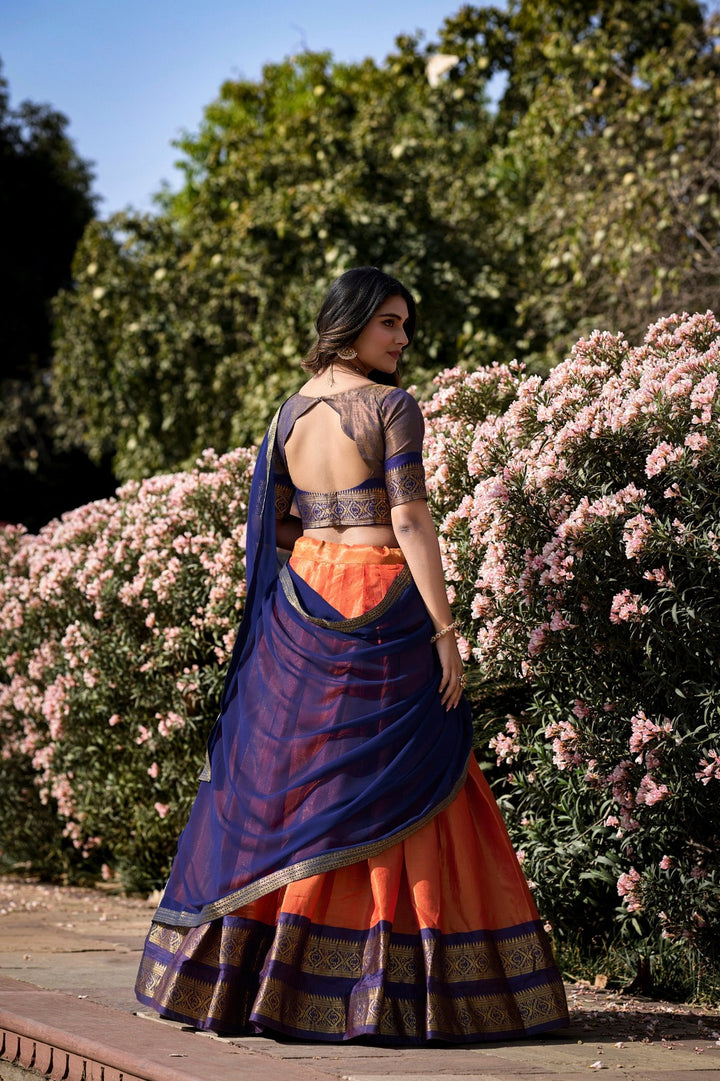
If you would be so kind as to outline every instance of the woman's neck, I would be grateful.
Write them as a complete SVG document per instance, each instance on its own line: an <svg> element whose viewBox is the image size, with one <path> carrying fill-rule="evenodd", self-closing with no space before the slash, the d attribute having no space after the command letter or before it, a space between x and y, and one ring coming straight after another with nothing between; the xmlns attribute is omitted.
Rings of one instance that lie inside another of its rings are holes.
<svg viewBox="0 0 720 1081"><path fill-rule="evenodd" d="M360 368L345 362L341 364L334 364L313 376L302 388L315 394L330 393L335 393L345 390L372 384L372 382Z"/></svg>

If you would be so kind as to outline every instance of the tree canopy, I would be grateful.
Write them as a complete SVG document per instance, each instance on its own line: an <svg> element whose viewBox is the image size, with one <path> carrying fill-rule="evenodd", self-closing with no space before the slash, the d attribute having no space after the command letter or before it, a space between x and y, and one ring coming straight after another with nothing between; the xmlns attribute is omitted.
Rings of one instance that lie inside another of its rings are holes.
<svg viewBox="0 0 720 1081"><path fill-rule="evenodd" d="M636 333L664 311L707 307L717 293L720 210L717 122L720 55L715 47L716 27L694 0L513 0L506 8L465 6L445 21L433 43L405 36L383 62L338 63L325 53L304 52L265 67L260 81L228 80L198 129L178 142L184 181L178 194L163 193L156 215L123 214L88 226L75 260L75 286L60 297L54 389L69 440L82 444L97 458L112 453L119 477L130 477L187 464L208 444L221 451L259 438L279 398L297 388L319 300L333 277L351 265L374 264L402 278L421 300L421 326L403 377L424 387L434 371L456 364L470 367L518 358L541 370L579 335L592 327ZM433 57L446 57L444 75L427 77Z"/></svg>
<svg viewBox="0 0 720 1081"><path fill-rule="evenodd" d="M0 214L3 256L0 262L0 319L3 345L0 362L0 518L38 524L47 519L47 510L58 512L84 496L89 499L99 480L82 453L59 454L48 388L52 351L52 315L50 301L59 289L72 286L71 265L76 245L95 212L90 165L78 156L67 133L67 119L52 108L27 101L11 109L7 83L0 74ZM72 484L73 494L68 496L67 485Z"/></svg>

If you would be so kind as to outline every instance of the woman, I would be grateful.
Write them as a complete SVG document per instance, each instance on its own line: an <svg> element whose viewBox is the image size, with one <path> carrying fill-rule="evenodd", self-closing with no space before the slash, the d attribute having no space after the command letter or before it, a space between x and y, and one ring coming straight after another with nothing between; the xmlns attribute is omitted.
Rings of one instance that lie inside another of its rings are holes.
<svg viewBox="0 0 720 1081"><path fill-rule="evenodd" d="M331 1042L364 1036L383 1043L415 1044L434 1039L464 1042L536 1034L568 1023L564 994L540 921L494 801L471 753L471 724L437 540L426 502L422 458L423 420L416 402L397 385L397 364L415 329L415 303L403 285L372 267L349 270L332 285L317 319L318 341L304 363L309 381L279 409L258 455L248 519L246 605L197 797L146 945L136 987L138 998L170 1018L219 1032L266 1031ZM277 547L293 552L279 571Z"/></svg>

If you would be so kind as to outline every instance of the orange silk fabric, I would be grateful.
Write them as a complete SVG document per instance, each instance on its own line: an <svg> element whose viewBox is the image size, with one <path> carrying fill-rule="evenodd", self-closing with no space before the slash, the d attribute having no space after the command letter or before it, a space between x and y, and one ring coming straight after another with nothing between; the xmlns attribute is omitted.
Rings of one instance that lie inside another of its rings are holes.
<svg viewBox="0 0 720 1081"><path fill-rule="evenodd" d="M400 549L383 546L359 545L347 545L301 536L295 543L290 562L291 568L345 618L353 618L366 612L381 602L391 584L405 566L405 559Z"/></svg>
<svg viewBox="0 0 720 1081"><path fill-rule="evenodd" d="M274 925L281 912L307 917L312 923L357 930L368 928L382 920L391 922L394 932L412 934L423 928L438 929L447 934L499 929L538 919L537 911L494 800L476 762L471 758L467 782L452 804L414 834L375 857L295 882L250 904L232 914Z"/></svg>

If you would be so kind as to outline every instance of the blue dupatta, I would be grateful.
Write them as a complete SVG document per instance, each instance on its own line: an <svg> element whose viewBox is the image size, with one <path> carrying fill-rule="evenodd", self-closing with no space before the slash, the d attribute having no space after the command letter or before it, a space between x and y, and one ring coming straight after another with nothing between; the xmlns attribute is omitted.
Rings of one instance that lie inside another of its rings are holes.
<svg viewBox="0 0 720 1081"><path fill-rule="evenodd" d="M248 586L244 613L222 694L221 711L208 743L208 757L190 819L179 840L177 855L155 921L176 926L197 926L223 916L287 883L374 856L411 834L451 802L463 785L471 746L470 710L464 698L455 710L443 710L438 692L440 665L430 639L433 627L407 567L402 571L378 606L359 617L346 620L286 565L279 571L275 535L273 452L278 412L260 449L251 489L246 550Z"/></svg>

